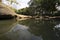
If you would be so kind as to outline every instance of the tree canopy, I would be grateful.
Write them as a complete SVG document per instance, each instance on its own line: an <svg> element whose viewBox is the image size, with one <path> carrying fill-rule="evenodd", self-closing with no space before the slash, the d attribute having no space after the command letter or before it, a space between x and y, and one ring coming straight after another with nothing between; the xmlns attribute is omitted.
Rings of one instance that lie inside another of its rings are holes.
<svg viewBox="0 0 60 40"><path fill-rule="evenodd" d="M38 8L42 7L40 8L43 9L47 11L52 11L56 10L55 7L56 3L60 0L33 0L33 1L30 6L41 6Z"/></svg>
<svg viewBox="0 0 60 40"><path fill-rule="evenodd" d="M45 13L46 15L46 13L51 14L52 13L53 15L54 11L57 11L56 7L56 3L59 3L60 1L60 0L32 0L28 3L31 3L29 4L32 9L30 10L35 10L33 11L40 14L43 13L41 14Z"/></svg>

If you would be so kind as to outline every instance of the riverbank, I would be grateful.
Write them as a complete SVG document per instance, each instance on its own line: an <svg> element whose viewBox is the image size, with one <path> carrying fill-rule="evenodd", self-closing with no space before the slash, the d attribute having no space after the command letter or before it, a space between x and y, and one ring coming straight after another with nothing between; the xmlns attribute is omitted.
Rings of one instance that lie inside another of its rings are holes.
<svg viewBox="0 0 60 40"><path fill-rule="evenodd" d="M32 16L34 17L25 15L18 15L20 14L16 15L19 17L16 19L21 20L32 19L40 19L45 20L56 19L60 19L60 16Z"/></svg>

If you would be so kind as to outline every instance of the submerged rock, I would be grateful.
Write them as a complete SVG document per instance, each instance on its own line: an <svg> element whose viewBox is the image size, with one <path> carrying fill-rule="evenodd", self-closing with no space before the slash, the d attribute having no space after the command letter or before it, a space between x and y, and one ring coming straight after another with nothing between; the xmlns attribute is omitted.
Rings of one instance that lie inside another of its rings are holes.
<svg viewBox="0 0 60 40"><path fill-rule="evenodd" d="M9 19L17 17L16 14L11 8L4 4L0 3L0 19Z"/></svg>

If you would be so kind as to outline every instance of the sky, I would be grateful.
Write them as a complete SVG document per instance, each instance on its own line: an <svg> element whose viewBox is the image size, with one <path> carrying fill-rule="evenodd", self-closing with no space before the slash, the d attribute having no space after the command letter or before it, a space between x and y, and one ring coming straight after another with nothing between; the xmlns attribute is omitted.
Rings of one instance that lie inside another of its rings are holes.
<svg viewBox="0 0 60 40"><path fill-rule="evenodd" d="M29 7L28 2L31 0L15 0L20 4L12 3L12 5L11 5L9 1L3 0L2 1L3 3L7 5L11 6L14 8L18 10L19 9L26 8L24 7Z"/></svg>

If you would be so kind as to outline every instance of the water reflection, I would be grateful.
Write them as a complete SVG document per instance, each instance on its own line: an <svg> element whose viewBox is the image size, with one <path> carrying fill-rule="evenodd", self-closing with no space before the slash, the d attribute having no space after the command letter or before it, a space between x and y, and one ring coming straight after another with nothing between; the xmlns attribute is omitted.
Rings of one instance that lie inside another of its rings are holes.
<svg viewBox="0 0 60 40"><path fill-rule="evenodd" d="M60 24L57 24L54 28L56 35L58 38L60 40Z"/></svg>
<svg viewBox="0 0 60 40"><path fill-rule="evenodd" d="M55 28L59 30L60 30L60 24L59 24L54 27Z"/></svg>
<svg viewBox="0 0 60 40"><path fill-rule="evenodd" d="M35 34L32 34L28 31L29 27L27 26L21 25L17 23L18 24L13 23L16 25L12 26L12 28L10 30L1 36L0 35L0 40L42 40L42 37L40 35L39 37L34 35ZM10 26L9 24L8 28ZM3 21L5 22L7 21ZM13 22L12 20L11 22ZM9 21L8 20L8 22L9 22ZM4 23L4 24L5 24L6 23ZM8 25L8 24L7 23L7 25Z"/></svg>
<svg viewBox="0 0 60 40"><path fill-rule="evenodd" d="M6 38L5 34L16 24L16 20L12 19L10 20L0 20L0 40L5 40L6 39L7 40L9 38Z"/></svg>
<svg viewBox="0 0 60 40"><path fill-rule="evenodd" d="M46 21L42 20L38 20L31 19L27 20L21 22L20 20L20 24L26 25L29 26L29 30L28 28L29 32L30 32L36 36L40 37L39 36L41 35L43 39L44 40L60 40L60 36L57 36L56 33L56 29L54 29L56 25L60 24L60 21L52 20ZM60 31L59 30L59 32L60 32ZM59 34L58 33L58 35L59 35Z"/></svg>
<svg viewBox="0 0 60 40"><path fill-rule="evenodd" d="M35 19L27 19L29 20L25 20L17 22L16 22L13 20L4 21L0 21L0 34L4 34L2 35L0 35L0 40L60 40L60 30L56 27L60 27L60 21L54 20L52 20L46 21L38 19L37 20Z"/></svg>
<svg viewBox="0 0 60 40"><path fill-rule="evenodd" d="M8 38L12 40L42 40L41 37L37 38L39 37L35 36L28 31L28 27L18 24L8 33L7 34Z"/></svg>

